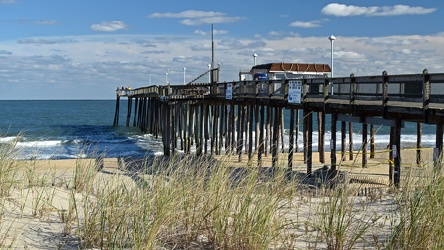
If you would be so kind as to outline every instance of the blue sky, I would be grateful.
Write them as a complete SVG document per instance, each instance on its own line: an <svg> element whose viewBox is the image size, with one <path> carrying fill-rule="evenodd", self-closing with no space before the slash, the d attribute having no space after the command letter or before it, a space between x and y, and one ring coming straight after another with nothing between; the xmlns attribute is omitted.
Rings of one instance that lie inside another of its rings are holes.
<svg viewBox="0 0 444 250"><path fill-rule="evenodd" d="M363 75L378 75L385 70L390 74L417 74L426 68L432 73L444 73L444 1L388 1L384 0L326 1L271 1L257 0L253 1L151 0L0 0L0 87L0 99L114 99L116 86L129 86L135 88L149 85L150 75L152 84L165 85L165 73L168 72L168 81L174 84L183 84L183 68L186 67L186 82L191 80L206 70L211 60L211 23L214 23L215 41L215 63L221 63L221 81L237 80L239 71L249 70L253 63L253 54L257 53L257 64L276 62L330 63L330 34L337 38L334 43L334 76Z"/></svg>

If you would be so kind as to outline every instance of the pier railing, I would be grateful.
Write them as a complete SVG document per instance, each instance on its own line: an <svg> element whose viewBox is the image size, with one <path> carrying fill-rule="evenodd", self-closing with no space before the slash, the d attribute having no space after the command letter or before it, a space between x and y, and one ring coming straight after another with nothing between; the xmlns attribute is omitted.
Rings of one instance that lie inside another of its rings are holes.
<svg viewBox="0 0 444 250"><path fill-rule="evenodd" d="M275 101L290 104L306 103L329 104L337 103L353 105L379 105L384 107L389 105L398 106L409 105L413 107L427 108L436 104L444 104L444 73L430 74L426 70L421 74L389 75L384 71L381 75L373 76L356 76L352 74L348 77L322 78L281 79L277 80L222 82L205 84L154 86L143 87L132 90L125 89L117 90L117 95L132 97L161 97L166 100L214 98L218 100L228 100L255 99L259 101ZM292 102L288 100L295 94L300 95L299 102ZM300 88L299 92L290 92L292 84L297 84Z"/></svg>

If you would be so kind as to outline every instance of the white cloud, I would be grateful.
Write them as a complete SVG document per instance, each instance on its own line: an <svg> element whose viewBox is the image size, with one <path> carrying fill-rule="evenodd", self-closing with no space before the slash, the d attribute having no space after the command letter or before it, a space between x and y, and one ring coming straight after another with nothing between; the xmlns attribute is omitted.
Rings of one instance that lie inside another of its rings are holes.
<svg viewBox="0 0 444 250"><path fill-rule="evenodd" d="M218 16L214 16L216 17L199 18L189 19L185 19L181 21L182 24L190 26L195 26L207 24L216 23L231 23L239 21L243 19L242 17L232 17Z"/></svg>
<svg viewBox="0 0 444 250"><path fill-rule="evenodd" d="M17 43L22 44L53 44L57 43L56 41L48 39L34 38L30 38L26 39L21 39L17 41Z"/></svg>
<svg viewBox="0 0 444 250"><path fill-rule="evenodd" d="M103 22L99 24L92 24L90 28L95 31L107 32L111 32L124 29L127 29L127 25L124 22L120 21L106 21L108 22Z"/></svg>
<svg viewBox="0 0 444 250"><path fill-rule="evenodd" d="M302 22L304 21L294 21L296 22L292 22L289 26L293 27L306 28L315 28L320 27L320 21Z"/></svg>
<svg viewBox="0 0 444 250"><path fill-rule="evenodd" d="M201 30L196 30L192 33L199 35L207 35L208 33Z"/></svg>
<svg viewBox="0 0 444 250"><path fill-rule="evenodd" d="M228 31L224 30L213 30L214 34L217 35L224 35L229 33ZM192 33L199 35L207 35L211 34L211 32L207 32L200 30L196 30Z"/></svg>
<svg viewBox="0 0 444 250"><path fill-rule="evenodd" d="M225 16L225 14L221 12L205 11L191 10L187 10L189 11L185 11L177 13L168 12L164 13L154 13L148 16L151 18L177 18L181 19L184 18L188 19L199 18L204 18L218 16Z"/></svg>
<svg viewBox="0 0 444 250"><path fill-rule="evenodd" d="M366 7L333 3L332 3L325 6L320 12L326 15L343 16L358 16L362 15L371 16L385 16L408 15L419 15L428 14L436 11L436 8L431 8L417 7L405 5L383 6L376 6Z"/></svg>
<svg viewBox="0 0 444 250"><path fill-rule="evenodd" d="M242 17L232 17L228 16L224 13L220 12L208 11L189 10L177 13L168 12L164 13L153 13L147 17L154 18L174 18L183 19L180 23L191 26L196 26L205 24L218 23L230 23L239 21L246 18Z"/></svg>
<svg viewBox="0 0 444 250"><path fill-rule="evenodd" d="M338 52L334 52L334 56L336 59L340 59L346 61L365 61L366 57L365 55L357 52L349 51L336 51Z"/></svg>
<svg viewBox="0 0 444 250"><path fill-rule="evenodd" d="M37 20L33 21L34 24L41 25L58 25L59 23L58 21L54 20Z"/></svg>

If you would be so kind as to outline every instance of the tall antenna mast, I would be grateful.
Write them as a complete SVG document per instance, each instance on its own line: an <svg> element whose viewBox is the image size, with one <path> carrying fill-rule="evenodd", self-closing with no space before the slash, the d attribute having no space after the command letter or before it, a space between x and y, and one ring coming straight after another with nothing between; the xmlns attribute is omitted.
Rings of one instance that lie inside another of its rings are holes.
<svg viewBox="0 0 444 250"><path fill-rule="evenodd" d="M213 80L213 76L214 60L214 35L213 24L211 24L211 31L212 47L212 59L209 69L210 82L211 84Z"/></svg>
<svg viewBox="0 0 444 250"><path fill-rule="evenodd" d="M214 67L214 35L213 24L211 24L212 41L212 56L211 69L215 68Z"/></svg>

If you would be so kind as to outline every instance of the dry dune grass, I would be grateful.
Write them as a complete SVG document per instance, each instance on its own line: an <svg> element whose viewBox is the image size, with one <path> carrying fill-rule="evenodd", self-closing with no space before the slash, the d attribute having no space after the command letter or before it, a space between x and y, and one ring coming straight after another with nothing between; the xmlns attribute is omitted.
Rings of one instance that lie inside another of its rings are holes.
<svg viewBox="0 0 444 250"><path fill-rule="evenodd" d="M366 183L339 183L333 190L319 179L310 180L303 178L303 164L295 164L293 178L288 178L285 158L281 159L277 168L272 171L268 168L236 166L234 157L225 156L216 160L212 158L181 155L139 160L123 159L88 159L45 161L14 161L14 151L2 145L0 152L0 245L4 248L41 249L274 249L441 249L444 244L444 197L444 179L430 161L424 160L421 169L413 166L405 168L401 187L397 189L382 186L361 192ZM379 171L387 171L388 163L381 157L382 162L363 169L354 165L343 164L339 169L357 174L375 174ZM373 159L371 163L377 163L378 159Z"/></svg>

